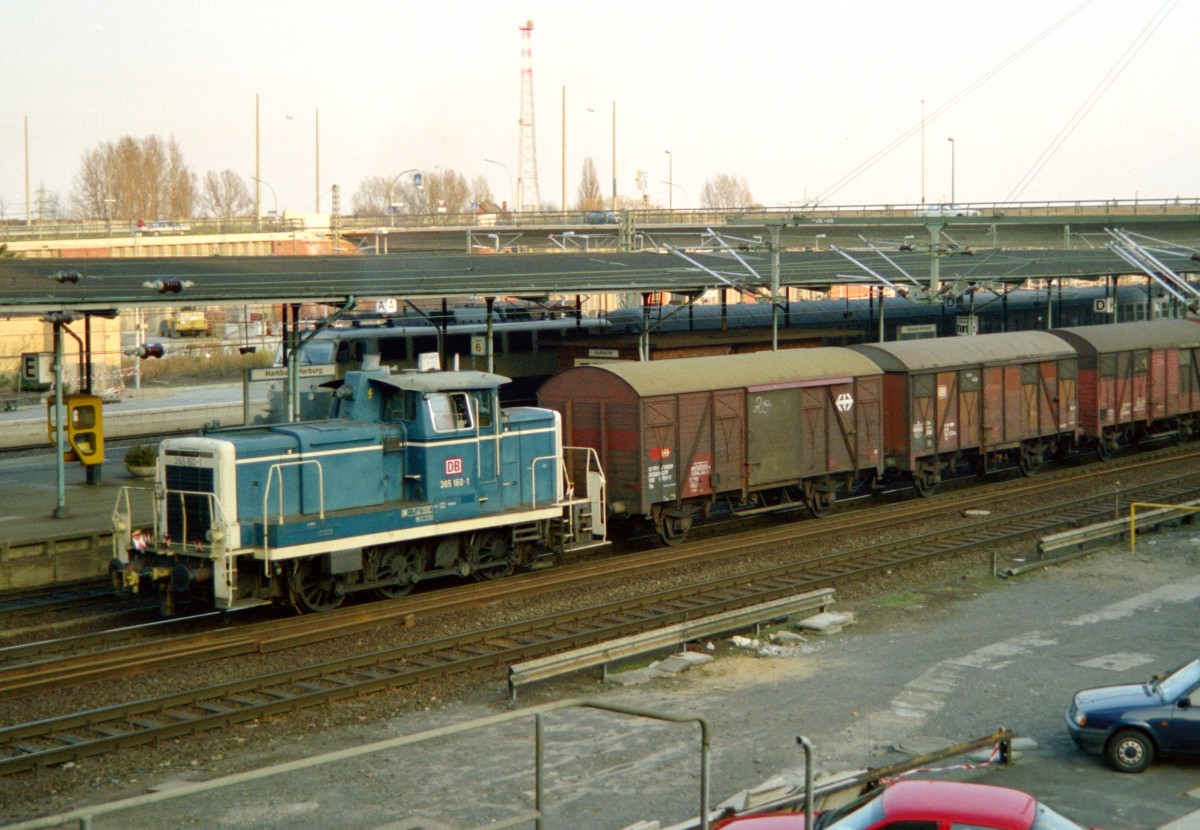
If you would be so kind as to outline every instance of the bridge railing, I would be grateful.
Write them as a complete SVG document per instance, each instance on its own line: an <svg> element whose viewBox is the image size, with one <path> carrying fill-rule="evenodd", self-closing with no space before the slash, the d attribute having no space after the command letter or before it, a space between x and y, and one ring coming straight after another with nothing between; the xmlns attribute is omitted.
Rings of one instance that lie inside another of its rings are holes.
<svg viewBox="0 0 1200 830"><path fill-rule="evenodd" d="M127 220L107 222L103 220L36 220L30 224L18 219L0 220L0 241L22 241L34 239L105 238L122 235L159 239L199 235L286 232L324 228L324 222L310 215L295 216L284 213L278 216L221 218L201 217L181 221L177 227L160 230L150 227L141 228ZM791 205L720 209L637 209L628 211L633 224L642 229L657 227L741 224L756 221L812 221L879 217L895 219L918 216L939 204ZM451 213L339 216L336 223L342 231L376 230L381 233L423 229L496 227L529 229L574 228L594 234L616 229L616 224L588 222L598 213L574 210L489 213ZM1200 197L1150 199L1060 200L956 203L953 209L969 216L996 217L1200 216Z"/></svg>

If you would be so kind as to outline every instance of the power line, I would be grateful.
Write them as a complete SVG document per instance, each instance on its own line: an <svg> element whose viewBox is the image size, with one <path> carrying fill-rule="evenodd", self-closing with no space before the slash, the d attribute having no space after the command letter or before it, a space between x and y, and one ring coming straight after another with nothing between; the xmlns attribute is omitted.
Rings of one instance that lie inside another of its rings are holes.
<svg viewBox="0 0 1200 830"><path fill-rule="evenodd" d="M813 203L818 204L827 201L835 194L919 132L923 126L935 120L1051 34L1092 3L1094 0L1085 0L1081 4L1059 19L1046 29L966 87L946 102L935 109L927 119L922 119L816 196Z"/></svg>
<svg viewBox="0 0 1200 830"><path fill-rule="evenodd" d="M1013 201L1018 198L1037 176L1136 56L1178 4L1178 0L1167 0L1155 13L1084 101L1008 195L1005 201Z"/></svg>

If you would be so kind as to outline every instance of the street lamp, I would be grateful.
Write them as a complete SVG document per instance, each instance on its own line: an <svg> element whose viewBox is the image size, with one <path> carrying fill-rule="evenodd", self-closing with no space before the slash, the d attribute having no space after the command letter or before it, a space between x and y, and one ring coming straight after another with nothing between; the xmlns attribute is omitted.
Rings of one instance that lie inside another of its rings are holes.
<svg viewBox="0 0 1200 830"><path fill-rule="evenodd" d="M510 190L509 191L509 196L510 202L513 198L512 181L511 173L508 168L501 162L494 160L484 158L485 163L491 163L499 166L504 170L508 177Z"/></svg>
<svg viewBox="0 0 1200 830"><path fill-rule="evenodd" d="M669 150L665 150L665 152L669 158L669 178L668 182L669 186L669 210L673 210L673 153Z"/></svg>
<svg viewBox="0 0 1200 830"><path fill-rule="evenodd" d="M671 187L673 193L673 188L679 188L684 199L685 210L687 209L686 204L691 200L686 190L682 185L667 181L668 180L660 180L661 183L667 184Z"/></svg>
<svg viewBox="0 0 1200 830"><path fill-rule="evenodd" d="M272 185L264 179L255 176L250 178L259 183L264 184L271 190L273 201L273 209L272 214L277 220L278 216L278 206L277 197Z"/></svg>
<svg viewBox="0 0 1200 830"><path fill-rule="evenodd" d="M393 179L389 189L389 201L388 208L390 219L390 226L395 227L395 202L394 193L396 185L400 178L410 173L414 174L413 181L414 187L418 190L422 190L423 186L420 174L418 170L414 168L403 171Z"/></svg>
<svg viewBox="0 0 1200 830"><path fill-rule="evenodd" d="M950 201L952 205L956 203L955 188L955 177L956 173L955 168L955 153L956 147L954 138L951 137L947 139L951 145L951 197Z"/></svg>

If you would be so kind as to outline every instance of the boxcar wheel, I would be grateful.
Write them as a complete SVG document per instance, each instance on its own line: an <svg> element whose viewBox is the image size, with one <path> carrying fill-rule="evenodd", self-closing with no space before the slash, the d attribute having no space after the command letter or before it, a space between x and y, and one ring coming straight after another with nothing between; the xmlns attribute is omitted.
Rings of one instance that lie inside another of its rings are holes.
<svg viewBox="0 0 1200 830"><path fill-rule="evenodd" d="M808 506L814 517L822 518L832 514L836 501L836 494L833 488L827 485L820 485L812 488L806 501Z"/></svg>
<svg viewBox="0 0 1200 830"><path fill-rule="evenodd" d="M936 470L929 469L917 470L914 476L914 485L918 493L922 497L930 497L936 492L939 482Z"/></svg>
<svg viewBox="0 0 1200 830"><path fill-rule="evenodd" d="M1031 477L1037 473L1042 463L1042 450L1040 445L1030 445L1021 447L1018 464L1021 474L1026 477Z"/></svg>
<svg viewBox="0 0 1200 830"><path fill-rule="evenodd" d="M321 612L331 610L341 605L344 598L344 589L335 575L324 573L319 556L299 561L293 567L289 580L289 591L293 607L302 612Z"/></svg>
<svg viewBox="0 0 1200 830"><path fill-rule="evenodd" d="M1131 773L1142 772L1154 759L1154 747L1149 738L1141 732L1131 729L1125 729L1117 732L1110 740L1106 748L1106 754L1115 769L1120 772Z"/></svg>
<svg viewBox="0 0 1200 830"><path fill-rule="evenodd" d="M691 523L689 519L679 517L663 516L657 528L658 533L663 542L669 546L677 546L683 543Z"/></svg>

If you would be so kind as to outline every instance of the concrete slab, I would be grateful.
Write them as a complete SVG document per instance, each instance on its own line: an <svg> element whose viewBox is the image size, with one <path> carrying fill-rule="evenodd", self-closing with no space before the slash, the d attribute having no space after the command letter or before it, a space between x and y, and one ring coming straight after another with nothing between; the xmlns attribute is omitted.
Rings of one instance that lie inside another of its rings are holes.
<svg viewBox="0 0 1200 830"><path fill-rule="evenodd" d="M854 623L854 614L849 612L824 612L819 614L796 621L792 624L793 628L823 634L832 634L840 632L842 628Z"/></svg>

